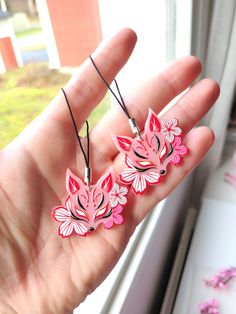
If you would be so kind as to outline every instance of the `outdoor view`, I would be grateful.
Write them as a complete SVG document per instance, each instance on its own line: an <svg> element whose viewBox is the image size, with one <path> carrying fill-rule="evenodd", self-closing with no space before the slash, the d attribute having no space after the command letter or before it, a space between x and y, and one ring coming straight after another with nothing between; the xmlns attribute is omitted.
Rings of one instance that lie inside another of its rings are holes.
<svg viewBox="0 0 236 314"><path fill-rule="evenodd" d="M0 13L0 57L2 60L2 68L0 65L0 86L1 90L0 105L0 148L2 148L10 142L13 138L17 136L26 125L35 118L60 90L60 89L67 81L76 67L70 68L63 67L59 69L50 69L49 66L44 34L41 27L36 4L34 0L6 0L1 2ZM90 118L91 127L96 122L108 107L108 96L96 110L95 110ZM6 46L6 38L10 38L12 44ZM9 59L12 54L15 54L14 58ZM9 34L6 34L6 29L9 29ZM10 46L12 51L8 51Z"/></svg>

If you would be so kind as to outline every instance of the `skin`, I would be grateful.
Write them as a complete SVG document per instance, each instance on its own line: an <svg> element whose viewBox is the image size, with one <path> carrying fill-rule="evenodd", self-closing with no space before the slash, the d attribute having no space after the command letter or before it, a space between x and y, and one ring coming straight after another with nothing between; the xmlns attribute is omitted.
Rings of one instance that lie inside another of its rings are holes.
<svg viewBox="0 0 236 314"><path fill-rule="evenodd" d="M199 127L188 133L208 111L217 99L219 92L218 84L210 79L204 79L186 92L172 108L164 114L165 119L177 117L185 138L185 144L190 148L190 154L179 167L170 167L163 183L156 187L150 187L145 195L136 197L130 192L124 215L126 223L115 227L108 231L102 226L95 232L85 238L76 236L64 239L57 236L58 223L53 220L50 215L52 208L62 203L65 196L65 174L68 167L82 179L84 161L76 140L71 120L62 93L58 94L43 113L10 144L0 152L0 313L32 313L32 308L37 313L69 313L85 299L106 277L119 259L136 227L158 202L169 194L185 176L197 166L214 142L214 133L208 127ZM199 60L191 55L168 64L165 69L132 93L123 97L132 115L136 117L140 128L143 129L149 106L157 113L161 111L169 101L186 89L202 71ZM119 106L113 106L91 132L91 153L94 183L111 166L117 174L124 168L124 156L119 155L110 136L110 132L131 136L130 129L125 116ZM88 59L67 84L65 88L79 128L83 125L86 118L106 92L106 88ZM110 83L125 64L131 54L136 42L136 35L131 29L123 29L108 41L100 45L93 55L94 60Z"/></svg>

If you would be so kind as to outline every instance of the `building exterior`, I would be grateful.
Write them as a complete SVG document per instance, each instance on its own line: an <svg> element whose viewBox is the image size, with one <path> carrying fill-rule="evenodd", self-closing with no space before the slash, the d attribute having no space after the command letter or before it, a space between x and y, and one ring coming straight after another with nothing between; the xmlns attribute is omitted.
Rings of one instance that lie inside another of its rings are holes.
<svg viewBox="0 0 236 314"><path fill-rule="evenodd" d="M38 0L36 1L41 24L45 37L46 45L49 58L49 68L72 67L79 66L96 47L101 40L101 30L99 12L97 0L88 0L84 1L78 0L60 0L56 1L52 0Z"/></svg>
<svg viewBox="0 0 236 314"><path fill-rule="evenodd" d="M22 65L22 61L21 58L20 53L17 47L15 34L11 19L11 15L9 12L5 11L5 12L0 10L0 73L3 73L11 69L16 68Z"/></svg>

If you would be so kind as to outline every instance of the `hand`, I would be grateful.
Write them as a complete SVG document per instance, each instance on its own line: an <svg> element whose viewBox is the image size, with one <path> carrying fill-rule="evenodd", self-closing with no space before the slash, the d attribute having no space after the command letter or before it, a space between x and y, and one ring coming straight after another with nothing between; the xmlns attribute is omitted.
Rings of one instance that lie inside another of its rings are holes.
<svg viewBox="0 0 236 314"><path fill-rule="evenodd" d="M65 196L65 179L66 169L69 168L82 178L84 163L75 135L70 116L63 96L61 92L38 118L16 139L0 153L0 305L1 313L66 313L72 310L86 298L105 278L114 266L124 250L135 228L155 205L169 194L184 177L196 167L214 142L213 132L206 127L200 127L187 134L212 106L219 94L219 86L211 79L204 79L188 90L173 107L165 113L165 118L177 117L185 137L185 144L190 148L190 154L179 167L171 167L162 184L157 187L151 187L143 197L136 197L130 192L124 213L126 222L120 226L116 226L109 231L101 227L85 238L77 236L63 239L57 236L58 223L51 218L51 209L62 203ZM163 109L168 102L188 87L201 72L200 62L194 57L188 56L171 63L163 72L150 80L134 93L125 97L126 104L142 129L150 106L157 113ZM124 168L124 156L119 155L110 136L111 132L124 135L131 135L127 120L119 106L113 106L90 133L93 176L95 182L111 165L117 172ZM90 112L102 98L106 91L105 86L89 60L87 60L65 87L79 129L83 125ZM93 54L93 59L110 83L129 58L136 41L136 35L130 29L124 29L103 45Z"/></svg>

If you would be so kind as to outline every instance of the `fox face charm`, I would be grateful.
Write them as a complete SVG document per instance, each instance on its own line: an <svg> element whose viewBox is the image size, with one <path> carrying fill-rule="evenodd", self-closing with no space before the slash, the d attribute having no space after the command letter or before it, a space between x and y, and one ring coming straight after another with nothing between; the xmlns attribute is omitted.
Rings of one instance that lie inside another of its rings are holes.
<svg viewBox="0 0 236 314"><path fill-rule="evenodd" d="M106 229L110 229L115 224L122 224L123 222L122 212L124 207L127 202L126 196L128 192L128 188L117 185L111 173L107 173L99 179L96 185L87 186L81 179L76 176L68 169L66 176L66 187L68 195L65 202L65 206L58 206L53 209L52 214L55 220L61 223L58 229L58 234L63 237L67 237L75 233L81 236L86 236L90 232L94 231L98 226L99 224L103 223Z"/></svg>
<svg viewBox="0 0 236 314"><path fill-rule="evenodd" d="M125 154L125 161L128 167L121 172L119 176L121 181L122 182L131 186L135 194L142 194L147 190L148 184L153 185L160 183L161 177L165 175L167 171L167 167L170 163L173 165L178 165L183 157L188 154L188 148L182 144L181 130L177 125L178 123L177 118L169 121L159 120L156 114L149 108L149 114L145 126L144 132L141 139L137 138L132 138L125 136L119 136L113 135L113 139L116 146L120 152Z"/></svg>

